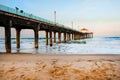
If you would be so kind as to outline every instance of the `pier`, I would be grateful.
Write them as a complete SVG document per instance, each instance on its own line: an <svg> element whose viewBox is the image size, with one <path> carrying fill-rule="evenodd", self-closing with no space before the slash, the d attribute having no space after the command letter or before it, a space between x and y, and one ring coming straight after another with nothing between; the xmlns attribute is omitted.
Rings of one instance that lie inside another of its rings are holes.
<svg viewBox="0 0 120 80"><path fill-rule="evenodd" d="M29 14L23 11L24 10L19 10L16 8L17 9L10 8L6 6L0 5L0 27L4 27L5 31L5 45L6 51L7 53L11 53L11 28L15 28L16 32L16 47L19 48L20 48L20 34L21 30L26 29L32 29L34 32L34 46L35 48L39 48L38 43L39 45L38 41L39 37L39 31L45 31L46 33L46 45L48 45L52 46L53 44L53 42L56 43L60 44L61 42L61 34L65 35L63 36L64 38L64 42L66 42L70 40L75 40L85 38L91 38L93 37L93 33L91 32L85 32L85 33L78 30L73 29L69 27L62 25L64 24L55 23L46 19L36 16L32 15L34 14ZM58 33L58 42L56 42L56 33ZM51 39L54 39L54 41L53 40ZM51 41L48 41L49 40Z"/></svg>

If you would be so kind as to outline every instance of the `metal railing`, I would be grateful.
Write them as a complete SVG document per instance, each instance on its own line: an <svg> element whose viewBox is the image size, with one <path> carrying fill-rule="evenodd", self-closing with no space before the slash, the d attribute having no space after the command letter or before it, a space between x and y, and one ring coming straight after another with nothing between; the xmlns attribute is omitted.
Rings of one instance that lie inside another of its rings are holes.
<svg viewBox="0 0 120 80"><path fill-rule="evenodd" d="M3 11L14 14L25 17L33 19L47 23L54 25L54 22L40 17L36 16L32 14L27 13L23 11L11 8L0 4L0 10ZM75 31L79 32L78 31L69 27L65 26L62 24L56 23L56 27L57 26L67 29Z"/></svg>

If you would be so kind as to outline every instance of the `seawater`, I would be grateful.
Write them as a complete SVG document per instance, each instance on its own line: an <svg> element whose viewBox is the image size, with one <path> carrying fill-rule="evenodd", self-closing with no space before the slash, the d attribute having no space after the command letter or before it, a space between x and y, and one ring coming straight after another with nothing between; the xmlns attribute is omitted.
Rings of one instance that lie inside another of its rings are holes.
<svg viewBox="0 0 120 80"><path fill-rule="evenodd" d="M29 53L44 54L120 54L120 36L104 36L100 37L96 37L87 39L73 40L69 41L66 43L56 44L58 43L53 43L53 46L51 47L48 45L47 47L45 42L46 42L45 38L39 38L39 48L37 49L34 48L34 38L21 38L21 45L20 49L17 49L16 46L16 39L14 38L11 39L12 47L12 52L20 52ZM4 38L0 38L0 52L5 52L5 42ZM63 42L63 39L62 40Z"/></svg>

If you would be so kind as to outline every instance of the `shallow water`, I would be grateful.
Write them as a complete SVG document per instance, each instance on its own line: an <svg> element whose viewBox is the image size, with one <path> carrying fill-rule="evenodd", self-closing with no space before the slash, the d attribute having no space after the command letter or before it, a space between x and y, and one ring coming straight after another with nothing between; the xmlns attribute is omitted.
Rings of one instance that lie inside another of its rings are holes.
<svg viewBox="0 0 120 80"><path fill-rule="evenodd" d="M56 54L120 54L120 36L113 36L109 37L97 37L86 39L77 40L66 42L68 43L62 43L60 44L54 43L52 47L48 46L50 45L46 46L45 39L46 38L40 38L39 41L39 48L37 49L34 48L34 38L21 38L21 48L19 49L16 48L16 39L14 38L12 38L12 52L18 52L33 53L41 53ZM5 52L5 48L4 39L2 38L0 38L0 52Z"/></svg>

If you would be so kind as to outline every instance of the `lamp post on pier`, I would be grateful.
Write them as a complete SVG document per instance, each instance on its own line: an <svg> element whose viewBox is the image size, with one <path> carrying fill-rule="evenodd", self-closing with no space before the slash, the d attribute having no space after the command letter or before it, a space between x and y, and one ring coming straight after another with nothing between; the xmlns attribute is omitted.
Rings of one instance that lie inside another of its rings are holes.
<svg viewBox="0 0 120 80"><path fill-rule="evenodd" d="M54 11L54 27L56 27L56 11ZM56 43L56 31L54 31L54 43Z"/></svg>

